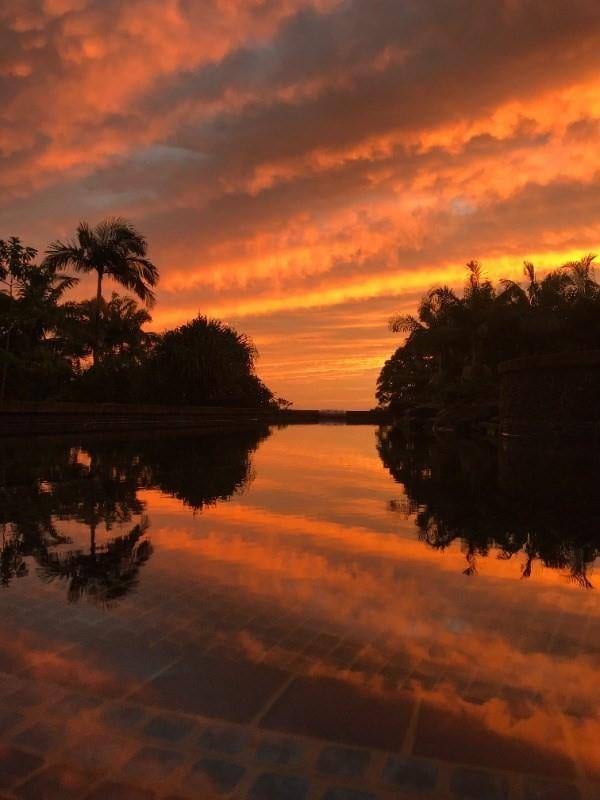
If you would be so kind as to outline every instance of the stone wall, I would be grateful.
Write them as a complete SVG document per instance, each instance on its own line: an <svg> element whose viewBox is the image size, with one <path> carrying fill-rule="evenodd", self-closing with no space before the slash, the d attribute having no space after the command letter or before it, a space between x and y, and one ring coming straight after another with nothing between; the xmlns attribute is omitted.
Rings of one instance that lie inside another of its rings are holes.
<svg viewBox="0 0 600 800"><path fill-rule="evenodd" d="M501 383L500 396L500 432L506 436L566 436L589 437L595 441L600 441L600 351L583 351L579 353L561 353L542 356L521 358L506 362L500 366Z"/></svg>
<svg viewBox="0 0 600 800"><path fill-rule="evenodd" d="M348 412L340 411L335 418L316 410L281 410L232 408L180 407L145 405L44 403L23 403L0 405L0 435L61 434L96 432L210 429L259 423L276 425L305 424L334 421L350 424L381 424L390 420L390 415L382 411Z"/></svg>
<svg viewBox="0 0 600 800"><path fill-rule="evenodd" d="M318 411L276 411L255 409L180 407L171 407L148 405L133 406L114 404L26 403L0 406L0 435L52 434L98 432L168 430L189 429L207 429L259 423L273 424L306 423L318 421Z"/></svg>

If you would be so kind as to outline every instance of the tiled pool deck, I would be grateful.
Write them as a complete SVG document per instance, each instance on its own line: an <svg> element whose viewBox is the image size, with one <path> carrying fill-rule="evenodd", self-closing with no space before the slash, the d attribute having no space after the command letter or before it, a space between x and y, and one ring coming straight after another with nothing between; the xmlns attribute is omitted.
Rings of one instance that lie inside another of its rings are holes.
<svg viewBox="0 0 600 800"><path fill-rule="evenodd" d="M457 686L465 703L476 705L497 696L517 705L528 701L509 686L488 686L478 681L478 664L466 675L440 673L435 658L416 664L396 652L383 661L384 648L342 638L335 626L315 628L309 619L279 613L258 602L233 603L230 595L188 582L179 595L172 596L173 583L155 576L153 592L129 601L126 615L116 610L109 615L91 606L65 606L48 587L38 586L35 597L21 592L3 596L3 640L0 649L0 797L44 799L135 800L232 797L253 800L390 800L394 798L463 798L467 800L587 800L600 797L600 786L579 765L574 742L571 758L556 751L505 739L463 715L446 711L428 700L428 693L448 680ZM569 620L558 620L554 636L561 637ZM547 736L569 737L568 724ZM580 641L592 631L579 632Z"/></svg>

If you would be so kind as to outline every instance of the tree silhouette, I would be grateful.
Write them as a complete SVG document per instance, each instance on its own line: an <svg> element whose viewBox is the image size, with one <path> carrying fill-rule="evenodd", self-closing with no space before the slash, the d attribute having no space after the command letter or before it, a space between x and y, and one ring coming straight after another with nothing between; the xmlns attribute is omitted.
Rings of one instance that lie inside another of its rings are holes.
<svg viewBox="0 0 600 800"><path fill-rule="evenodd" d="M141 570L153 553L145 504L139 496L140 489L156 489L178 499L195 513L243 491L253 477L251 458L253 452L270 433L268 425L258 424L222 431L184 432L168 436L148 434L125 438L118 436L89 436L31 442L21 439L0 439L0 585L7 587L15 580L28 574L31 560L37 563L36 574L45 581L66 583L71 602L87 596L92 602L107 606L115 603L138 585ZM64 521L74 521L88 527L88 548L77 547L59 530ZM124 534L110 535L114 528L127 530Z"/></svg>
<svg viewBox="0 0 600 800"><path fill-rule="evenodd" d="M109 301L101 300L101 320L103 348L103 358L120 358L125 356L139 360L143 358L152 335L145 332L142 327L152 319L146 310L138 306L134 299L113 293ZM96 301L84 301L80 303L66 303L65 309L63 329L67 338L69 355L81 364L93 351L96 338Z"/></svg>
<svg viewBox="0 0 600 800"><path fill-rule="evenodd" d="M420 404L444 405L455 400L495 399L498 392L497 366L502 361L519 356L600 347L600 286L595 279L593 254L549 272L541 281L533 264L525 261L523 271L527 282L524 288L514 280L501 280L498 288L485 278L481 264L474 260L467 264L467 281L462 297L446 286L431 289L421 302L416 315L404 315L390 320L391 330L406 334L406 340L382 367L377 386L377 399L380 404L401 409Z"/></svg>
<svg viewBox="0 0 600 800"><path fill-rule="evenodd" d="M129 221L115 216L93 226L82 220L70 241L55 240L48 245L42 265L35 265L36 249L25 247L17 237L0 241L0 404L6 396L8 375L12 400L144 403L150 398L161 403L278 409L290 404L275 396L256 375L255 364L258 353L250 339L219 320L210 320L202 316L158 336L143 329L152 320L145 308L138 307L138 300L150 308L155 299L153 290L158 281L158 269L147 257L148 246L145 238ZM82 302L64 301L63 294L77 283L79 279L64 272L68 269L97 275L95 299ZM133 298L113 293L108 301L103 300L103 279L109 278L132 292Z"/></svg>
<svg viewBox="0 0 600 800"><path fill-rule="evenodd" d="M50 266L38 266L33 263L38 252L33 248L25 246L18 237L12 237L6 241L0 239L0 333L4 340L0 378L0 403L5 400L9 367L11 363L18 369L14 382L16 387L24 382L23 368L47 356L55 341L51 337L60 326L61 312L58 302L66 291L77 283L77 279L67 275Z"/></svg>
<svg viewBox="0 0 600 800"><path fill-rule="evenodd" d="M77 228L75 239L65 242L58 240L51 243L46 250L45 265L55 269L72 268L79 272L95 272L97 276L97 286L95 302L96 326L96 339L93 350L93 358L95 363L102 354L100 323L102 307L102 285L104 277L108 277L130 290L147 305L151 306L155 300L152 288L158 283L158 269L147 257L147 240L130 222L118 217L106 219L93 227L86 222L80 222Z"/></svg>
<svg viewBox="0 0 600 800"><path fill-rule="evenodd" d="M151 387L155 398L163 403L202 405L220 405L247 407L267 407L275 405L275 399L270 391L255 374L254 370L257 351L251 341L231 327L218 321L199 316L195 319L158 337L148 361L145 383Z"/></svg>

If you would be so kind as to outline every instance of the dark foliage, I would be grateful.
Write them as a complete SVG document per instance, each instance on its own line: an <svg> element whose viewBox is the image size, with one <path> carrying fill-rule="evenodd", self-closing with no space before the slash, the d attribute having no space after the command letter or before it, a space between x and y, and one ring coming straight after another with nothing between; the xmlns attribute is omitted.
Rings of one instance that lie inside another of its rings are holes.
<svg viewBox="0 0 600 800"><path fill-rule="evenodd" d="M391 330L407 334L406 340L384 365L378 379L377 396L379 404L402 409L413 405L491 398L496 396L498 388L497 368L500 362L516 357L600 347L600 285L594 280L593 255L551 271L540 280L532 263L524 263L524 273L527 282L524 287L514 281L502 280L497 288L484 278L481 265L475 261L468 263L468 281L462 297L446 286L433 289L422 300L416 315L400 316L391 320Z"/></svg>
<svg viewBox="0 0 600 800"><path fill-rule="evenodd" d="M148 360L144 383L152 388L153 395L160 402L187 405L258 407L268 406L273 403L273 395L254 373L254 364L257 353L253 345L245 335L239 334L232 328L218 321L199 316L194 320L159 337Z"/></svg>
<svg viewBox="0 0 600 800"><path fill-rule="evenodd" d="M111 605L137 587L142 569L153 553L145 504L139 495L139 489L158 489L197 511L241 492L252 478L251 455L261 441L270 434L267 426L257 425L230 432L123 438L101 437L48 440L42 448L19 440L5 439L0 442L0 586L6 586L34 570L43 581L66 583L68 599L73 603L84 597L99 605ZM62 533L64 520L77 523L88 531L88 545L83 547Z"/></svg>
<svg viewBox="0 0 600 800"><path fill-rule="evenodd" d="M113 293L109 301L102 297L102 281L107 276L133 291L148 307L154 300L152 289L158 281L158 269L147 258L147 240L129 223L120 219L109 219L94 227L81 222L73 242L52 242L41 265L35 265L36 250L23 246L19 239L0 240L0 402L58 400L85 402L155 403L241 407L277 407L279 402L255 374L256 349L249 339L224 323L200 316L188 323L159 335L145 331L152 317L134 298ZM63 302L63 295L79 281L61 270L68 268L97 274L96 298L81 302Z"/></svg>
<svg viewBox="0 0 600 800"><path fill-rule="evenodd" d="M396 481L404 485L405 497L390 503L391 509L414 517L422 540L438 550L459 542L465 556L465 575L475 575L479 558L493 554L502 559L521 557L523 578L531 577L536 563L563 571L566 579L584 588L592 588L591 570L594 560L600 556L600 498L597 487L600 476L600 459L593 449L574 445L561 447L533 447L528 443L506 442L500 450L467 440L446 444L436 439L407 439L400 429L393 427L379 430L377 446L382 461Z"/></svg>

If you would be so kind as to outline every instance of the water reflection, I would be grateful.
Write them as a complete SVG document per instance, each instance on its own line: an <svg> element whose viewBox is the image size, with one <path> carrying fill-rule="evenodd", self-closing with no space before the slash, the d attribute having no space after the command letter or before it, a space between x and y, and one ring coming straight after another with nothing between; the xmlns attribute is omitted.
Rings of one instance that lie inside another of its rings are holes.
<svg viewBox="0 0 600 800"><path fill-rule="evenodd" d="M414 796L519 799L599 797L600 770L600 596L564 579L571 570L594 583L588 548L595 526L593 493L562 478L550 458L513 449L498 456L467 444L407 443L396 432L365 427L306 427L212 435L83 440L18 447L0 443L5 481L1 507L5 533L19 543L26 574L0 594L0 792L22 797L68 796L73 782L98 781L97 797L306 797L367 797ZM532 477L543 469L572 501L563 506ZM65 586L72 599L85 595L92 603L65 603ZM466 579L461 571L478 569L478 579ZM418 539L425 532L440 547ZM575 563L579 547L584 569ZM536 579L516 580L524 572Z"/></svg>
<svg viewBox="0 0 600 800"><path fill-rule="evenodd" d="M196 511L231 497L243 489L252 477L250 455L269 432L265 426L234 431L170 437L149 436L123 440L112 437L95 437L75 441L64 439L21 441L6 439L0 441L0 582L6 588L14 579L28 576L32 562L36 563L36 574L46 582L66 582L69 601L75 602L84 596L101 605L110 605L137 586L140 570L152 555L153 547L147 534L149 523L139 490L156 488ZM75 546L72 539L64 530L65 524L75 522L88 529L88 542L85 547ZM109 536L116 527L120 535Z"/></svg>
<svg viewBox="0 0 600 800"><path fill-rule="evenodd" d="M600 461L594 448L568 447L533 447L530 443L511 440L502 443L499 449L483 443L426 438L410 439L401 429L382 428L377 435L377 447L383 463L405 492L402 499L390 501L390 509L415 518L420 539L433 549L444 550L457 540L461 543L466 562L463 573L468 576L477 575L479 558L489 556L492 550L499 559L507 560L524 553L521 578L530 578L535 571L536 562L564 573L567 580L582 588L593 589L590 573L594 560L600 555Z"/></svg>
<svg viewBox="0 0 600 800"><path fill-rule="evenodd" d="M85 596L104 606L110 605L127 594L137 586L139 569L148 561L153 551L152 544L145 536L149 523L145 520L125 535L112 538L99 547L95 539L95 529L91 526L89 552L81 550L74 550L63 553L42 549L35 554L39 565L37 574L50 584L53 580L65 581L68 585L68 600L73 603Z"/></svg>

